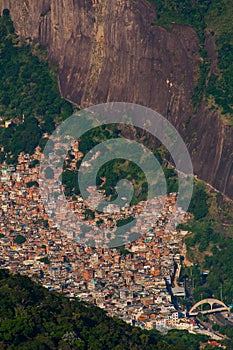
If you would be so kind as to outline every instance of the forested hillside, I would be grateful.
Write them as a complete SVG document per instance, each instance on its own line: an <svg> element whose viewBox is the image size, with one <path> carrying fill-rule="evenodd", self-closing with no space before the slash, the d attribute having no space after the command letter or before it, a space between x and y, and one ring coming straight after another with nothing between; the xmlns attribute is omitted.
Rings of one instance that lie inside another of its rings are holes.
<svg viewBox="0 0 233 350"><path fill-rule="evenodd" d="M73 349L86 350L106 350L110 349L119 350L148 350L152 349L167 350L198 350L200 343L206 340L206 336L200 336L192 335L185 331L171 331L164 338L156 331L143 331L137 328L133 328L122 321L115 318L110 318L106 316L105 312L98 308L84 303L77 300L71 301L65 297L48 291L44 288L37 285L28 278L23 276L15 275L10 275L6 270L0 270L0 349L5 350L13 350L17 349L26 350L44 350L48 349L61 350L69 350Z"/></svg>
<svg viewBox="0 0 233 350"><path fill-rule="evenodd" d="M14 28L8 12L6 10L0 20L0 124L0 145L4 147L0 155L1 162L6 158L9 163L16 163L18 154L22 151L32 154L40 141L43 133L50 133L54 130L55 122L71 115L73 106L61 98L59 93L56 75L49 68L45 50L37 45L32 47L27 43L20 43L14 32ZM11 120L10 125L6 128L5 122Z"/></svg>

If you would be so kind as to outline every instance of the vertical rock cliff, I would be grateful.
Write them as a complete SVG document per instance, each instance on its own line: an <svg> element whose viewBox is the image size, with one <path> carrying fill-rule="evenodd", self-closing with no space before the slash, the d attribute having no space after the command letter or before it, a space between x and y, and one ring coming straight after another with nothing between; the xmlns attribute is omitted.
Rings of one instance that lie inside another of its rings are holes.
<svg viewBox="0 0 233 350"><path fill-rule="evenodd" d="M183 136L191 153L195 172L198 176L229 196L233 197L233 171L232 160L233 128L223 122L216 112L207 110L203 102L195 115L193 114L191 99L197 77L199 58L199 43L194 29L188 26L174 25L170 31L161 27L151 25L155 14L154 8L144 0L0 0L0 10L9 8L17 33L22 39L29 38L36 40L48 48L50 60L58 65L60 87L62 95L82 107L109 101L124 101L138 103L152 108L168 118ZM207 42L210 52L212 46L210 38Z"/></svg>

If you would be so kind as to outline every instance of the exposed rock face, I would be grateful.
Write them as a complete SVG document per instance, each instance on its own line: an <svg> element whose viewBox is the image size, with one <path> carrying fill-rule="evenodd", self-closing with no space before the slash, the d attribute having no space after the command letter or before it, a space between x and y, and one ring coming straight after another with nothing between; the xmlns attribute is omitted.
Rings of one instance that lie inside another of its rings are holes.
<svg viewBox="0 0 233 350"><path fill-rule="evenodd" d="M59 77L61 92L63 96L83 107L109 101L124 101L138 103L152 108L168 118L181 133L192 155L194 168L197 175L230 197L233 197L233 169L232 162L233 128L224 124L216 112L208 111L203 104L193 117L191 101L200 58L198 54L199 46L195 31L190 27L183 27L176 25L169 31L161 27L151 25L155 15L154 8L144 0L0 0L0 9L9 8L17 33L23 38L31 38L39 41L48 48L50 59L59 66ZM210 53L214 51L209 37L207 43Z"/></svg>

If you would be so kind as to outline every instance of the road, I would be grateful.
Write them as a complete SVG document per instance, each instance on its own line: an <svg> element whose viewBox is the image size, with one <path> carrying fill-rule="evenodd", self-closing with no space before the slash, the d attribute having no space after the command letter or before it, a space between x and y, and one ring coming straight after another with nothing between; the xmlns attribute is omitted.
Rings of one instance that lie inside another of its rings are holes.
<svg viewBox="0 0 233 350"><path fill-rule="evenodd" d="M214 316L214 317L218 323L219 321L219 323L224 326L228 325L233 327L233 321L231 321L223 316L221 313L216 313Z"/></svg>
<svg viewBox="0 0 233 350"><path fill-rule="evenodd" d="M205 331L205 334L207 334L213 338L214 339L219 339L217 340L224 339L229 339L228 337L217 332L212 329L212 325L213 321L210 321L210 323L205 322L201 321L198 317L196 317L196 321L200 328L200 324L201 326Z"/></svg>

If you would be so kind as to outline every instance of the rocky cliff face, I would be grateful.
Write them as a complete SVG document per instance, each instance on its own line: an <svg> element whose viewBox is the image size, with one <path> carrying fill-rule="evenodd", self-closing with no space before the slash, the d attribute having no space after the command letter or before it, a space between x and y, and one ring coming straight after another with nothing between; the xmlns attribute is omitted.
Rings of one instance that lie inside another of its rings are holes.
<svg viewBox="0 0 233 350"><path fill-rule="evenodd" d="M23 38L31 38L40 42L48 48L50 59L59 66L59 81L62 95L82 107L109 101L124 101L138 103L152 108L168 118L181 133L191 153L195 172L200 177L230 197L233 197L233 169L232 162L233 128L224 124L216 112L207 110L203 103L197 113L193 116L191 100L198 69L198 63L200 59L198 54L199 46L197 37L194 30L190 27L183 27L176 25L169 31L161 27L153 26L152 22L155 15L154 8L144 0L0 0L0 11L9 8L17 33ZM213 44L209 38L207 42L209 53L213 52Z"/></svg>

